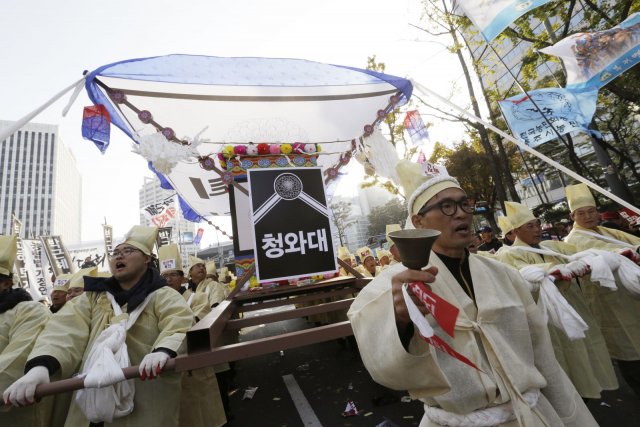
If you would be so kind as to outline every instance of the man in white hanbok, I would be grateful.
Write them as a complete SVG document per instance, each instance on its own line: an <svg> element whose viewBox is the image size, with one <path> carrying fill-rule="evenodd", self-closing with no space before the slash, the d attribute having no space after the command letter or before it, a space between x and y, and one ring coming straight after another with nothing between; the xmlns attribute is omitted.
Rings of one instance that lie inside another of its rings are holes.
<svg viewBox="0 0 640 427"><path fill-rule="evenodd" d="M375 381L390 388L409 391L411 396L424 402L425 414L420 426L463 425L486 426L593 426L597 424L555 358L546 324L527 287L517 270L491 259L470 254L466 249L473 237L471 225L474 208L457 181L449 176L424 177L420 165L402 161L397 167L409 200L408 209L413 227L435 229L441 232L434 244L430 257L430 267L424 271L408 270L399 264L384 271L362 290L351 307L349 315L364 364ZM436 293L460 310L455 326L454 338L448 337L421 305L421 309L437 335L443 339L456 351L471 360L480 370L475 369L426 343L413 327L402 291L403 284L421 280Z"/></svg>

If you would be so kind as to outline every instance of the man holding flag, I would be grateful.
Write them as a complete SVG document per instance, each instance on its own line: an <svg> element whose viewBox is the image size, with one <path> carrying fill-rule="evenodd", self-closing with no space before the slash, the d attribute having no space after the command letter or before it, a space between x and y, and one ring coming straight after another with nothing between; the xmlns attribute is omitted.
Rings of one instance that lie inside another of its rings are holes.
<svg viewBox="0 0 640 427"><path fill-rule="evenodd" d="M425 415L420 426L461 425L492 426L593 426L597 424L555 358L545 322L521 276L515 270L491 259L469 254L466 248L473 239L471 225L474 208L455 179L447 175L425 177L419 165L404 161L397 166L408 200L408 208L413 226L422 229L435 229L441 232L433 246L429 268L421 271L403 269L400 264L389 268L362 290L348 312L363 361L374 380L392 389L407 389L413 397L425 403ZM442 331L424 304L420 306L421 315L414 321L410 314L410 305L415 308L415 294L406 301L403 292L403 283L422 282L435 294L459 309L454 336L445 338L449 351L439 351L432 345L427 344L421 322L419 334L413 323L424 316L438 336Z"/></svg>

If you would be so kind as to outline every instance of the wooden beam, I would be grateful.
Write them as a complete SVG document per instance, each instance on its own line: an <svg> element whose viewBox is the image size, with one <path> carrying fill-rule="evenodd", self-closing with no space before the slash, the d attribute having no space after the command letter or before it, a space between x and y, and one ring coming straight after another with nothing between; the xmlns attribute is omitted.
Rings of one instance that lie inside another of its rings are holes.
<svg viewBox="0 0 640 427"><path fill-rule="evenodd" d="M293 319L316 314L348 309L353 301L353 299L346 299L337 301L300 308L295 308L288 310L268 313L263 315L247 317L242 319L231 320L227 322L227 330L237 330L246 327Z"/></svg>

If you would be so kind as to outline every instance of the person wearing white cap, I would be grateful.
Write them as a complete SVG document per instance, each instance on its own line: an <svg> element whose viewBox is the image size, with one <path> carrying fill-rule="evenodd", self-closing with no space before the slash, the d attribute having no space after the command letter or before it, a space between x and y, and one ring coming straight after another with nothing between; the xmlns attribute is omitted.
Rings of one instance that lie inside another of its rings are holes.
<svg viewBox="0 0 640 427"><path fill-rule="evenodd" d="M57 277L56 278L51 289L50 294L51 302L50 311L54 313L58 312L65 304L67 300L66 298L68 290L69 281L73 273L69 273L67 274L62 274Z"/></svg>
<svg viewBox="0 0 640 427"><path fill-rule="evenodd" d="M17 241L16 236L0 236L0 391L4 390L22 375L27 358L39 334L46 324L51 315L48 309L43 304L33 301L31 296L25 289L13 287L13 269L17 251ZM0 406L0 426L23 426L44 427L49 426L52 408L53 398L49 397L44 399L37 405L25 407Z"/></svg>
<svg viewBox="0 0 640 427"><path fill-rule="evenodd" d="M376 251L380 266L380 269L383 270L390 266L391 264L391 260L394 256L390 252L379 247Z"/></svg>
<svg viewBox="0 0 640 427"><path fill-rule="evenodd" d="M591 309L599 322L606 340L611 357L616 360L622 376L638 396L640 396L640 300L634 297L622 284L622 277L619 273L615 275L617 290L613 291L601 286L596 286L591 282L587 282L583 289ZM619 230L598 226L599 216L594 198L586 184L577 184L565 187L571 218L574 222L572 229L563 240L574 245L578 251L587 251L593 249L603 250L626 257L636 263L639 259L638 250L640 246L640 238ZM628 262L635 270L635 278L640 277L640 268Z"/></svg>
<svg viewBox="0 0 640 427"><path fill-rule="evenodd" d="M463 425L486 426L597 426L596 422L555 358L546 324L524 281L516 270L492 259L469 254L466 248L473 238L471 225L474 208L457 180L447 175L425 176L420 165L402 160L397 169L407 196L411 224L414 228L439 230L440 234L434 242L427 270L406 270L400 265L391 267L362 289L349 310L349 316L364 364L374 380L391 389L405 390L425 404L425 415L419 426ZM479 368L474 369L424 341L413 324L403 294L403 283L424 282L435 293L459 309L453 337L446 336L421 302L419 310L440 337Z"/></svg>
<svg viewBox="0 0 640 427"><path fill-rule="evenodd" d="M506 201L505 205L508 219L516 233L516 237L512 246L501 248L496 255L498 260L519 269L526 279L533 276L540 278L554 276L552 290L557 288L559 295L551 297L555 301L563 297L588 328L582 332L583 338L570 339L560 325L555 325L550 321L548 326L556 358L573 383L582 398L601 398L601 390L613 390L618 388L618 384L613 366L610 360L606 344L598 323L589 309L576 277L583 276L589 272L584 263L576 269L566 258L576 252L572 245L562 242L554 242L554 251L540 246L542 236L541 223L533 214L529 208L519 203ZM540 283L532 283L537 289L531 292L540 305Z"/></svg>
<svg viewBox="0 0 640 427"><path fill-rule="evenodd" d="M207 295L210 307L215 307L226 298L225 290L226 286L208 277L207 269L205 261L194 256L188 256L189 262L189 273L190 279L188 283L189 289L196 293L202 293Z"/></svg>
<svg viewBox="0 0 640 427"><path fill-rule="evenodd" d="M338 249L338 258L343 261L347 264L352 267L356 267L352 263L352 255L349 250L346 246L340 246ZM351 273L347 272L343 267L339 267L339 272L341 276L351 276Z"/></svg>
<svg viewBox="0 0 640 427"><path fill-rule="evenodd" d="M366 247L360 247L356 252L359 257L362 264L356 268L364 277L375 277L380 274L381 269L376 263L373 252L370 248Z"/></svg>
<svg viewBox="0 0 640 427"><path fill-rule="evenodd" d="M25 405L34 401L34 392L37 385L49 382L50 376L59 372L64 379L76 372L86 376L84 380L85 389L76 391L66 419L66 426L87 426L91 423L107 422L114 427L151 425L178 426L181 374L169 372L160 374L168 359L183 351L186 332L193 323L193 314L181 296L169 287L152 265L152 250L157 234L157 228L134 226L122 242L115 247L110 258L110 267L113 277L84 277L84 293L67 304L51 318L38 338L26 362L25 375L3 392L3 400L14 405ZM92 362L102 355L110 355L119 366L138 365L141 380L158 378L152 382L130 380L121 382L121 368L96 370Z"/></svg>
<svg viewBox="0 0 640 427"><path fill-rule="evenodd" d="M94 266L95 267L90 267L84 268L78 271L71 276L67 284L67 293L66 300L67 302L71 300L84 293L84 276L97 277L98 268Z"/></svg>

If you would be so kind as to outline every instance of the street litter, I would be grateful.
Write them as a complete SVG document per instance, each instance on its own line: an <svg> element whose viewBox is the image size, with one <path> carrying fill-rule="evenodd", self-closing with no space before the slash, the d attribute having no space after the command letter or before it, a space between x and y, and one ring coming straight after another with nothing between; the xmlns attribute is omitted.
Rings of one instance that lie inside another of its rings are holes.
<svg viewBox="0 0 640 427"><path fill-rule="evenodd" d="M349 417L358 415L358 411L356 407L354 402L350 399L347 403L345 410L340 414L344 417Z"/></svg>
<svg viewBox="0 0 640 427"><path fill-rule="evenodd" d="M254 396L258 388L259 387L247 387L245 390L242 400L252 399Z"/></svg>

